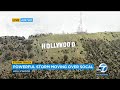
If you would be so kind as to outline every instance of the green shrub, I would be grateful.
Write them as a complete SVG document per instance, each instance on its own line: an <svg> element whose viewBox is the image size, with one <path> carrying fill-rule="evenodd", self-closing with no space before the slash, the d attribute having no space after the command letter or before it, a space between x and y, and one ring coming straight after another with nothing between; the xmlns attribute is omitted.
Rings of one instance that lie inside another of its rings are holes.
<svg viewBox="0 0 120 90"><path fill-rule="evenodd" d="M34 56L33 52L32 54L31 52L28 56L28 58L33 58Z"/></svg>
<svg viewBox="0 0 120 90"><path fill-rule="evenodd" d="M0 55L2 55L2 51L0 51Z"/></svg>

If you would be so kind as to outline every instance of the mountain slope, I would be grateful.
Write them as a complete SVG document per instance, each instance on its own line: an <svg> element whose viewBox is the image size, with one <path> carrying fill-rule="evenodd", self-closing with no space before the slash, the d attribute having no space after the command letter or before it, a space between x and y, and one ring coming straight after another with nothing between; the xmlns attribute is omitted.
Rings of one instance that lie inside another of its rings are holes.
<svg viewBox="0 0 120 90"><path fill-rule="evenodd" d="M1 51L0 58L1 62L0 66L3 68L0 70L1 74L3 71L5 74L2 74L1 77L6 76L6 78L11 77L15 77L14 74L11 74L11 61L15 59L16 60L32 60L34 64L35 63L64 63L72 63L70 64L77 63L91 63L95 64L95 69L99 64L103 63L107 63L109 70L106 72L109 73L109 77L105 77L108 78L120 78L120 72L119 68L120 64L120 32L105 32L103 33L95 33L87 34L89 33L79 34L42 34L33 36L29 36L28 40L27 40L23 37L12 37L14 36L3 38L2 36L0 45L1 47ZM34 72L33 71L34 78L96 78L96 70L92 71L36 71L34 76ZM42 43L47 43L68 42L75 42L75 47L58 48L42 49ZM29 76L26 78L30 78L31 75L30 74L26 74ZM39 77L39 74L42 74L41 77ZM9 56L10 57L5 57L5 56ZM7 76L6 74L7 72L8 74ZM25 77L20 77L23 78Z"/></svg>

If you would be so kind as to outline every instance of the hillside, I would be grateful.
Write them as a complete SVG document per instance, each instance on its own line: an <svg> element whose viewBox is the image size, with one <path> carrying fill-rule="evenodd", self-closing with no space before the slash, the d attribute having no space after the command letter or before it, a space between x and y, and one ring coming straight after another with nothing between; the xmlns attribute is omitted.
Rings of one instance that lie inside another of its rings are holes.
<svg viewBox="0 0 120 90"><path fill-rule="evenodd" d="M35 63L61 63L69 63L73 64L77 63L81 64L82 63L91 63L95 64L95 67L99 66L100 63L106 63L110 69L106 72L109 73L109 76L104 78L119 78L120 80L120 32L105 32L103 33L95 33L87 34L89 33L79 34L42 34L33 36L29 36L28 40L27 40L23 37L17 37L11 36L0 37L0 68L0 78L46 78L50 79L51 78L64 78L62 79L69 78L76 78L80 79L85 78L92 78L90 79L96 78L96 70L94 71L47 71L33 71L31 75L29 74L11 74L11 61L14 60L32 60L34 64ZM46 42L50 43L63 42L75 42L76 46L71 48L65 47L67 48L60 48L42 49L41 46L42 48L41 44ZM33 73L33 77L32 75Z"/></svg>

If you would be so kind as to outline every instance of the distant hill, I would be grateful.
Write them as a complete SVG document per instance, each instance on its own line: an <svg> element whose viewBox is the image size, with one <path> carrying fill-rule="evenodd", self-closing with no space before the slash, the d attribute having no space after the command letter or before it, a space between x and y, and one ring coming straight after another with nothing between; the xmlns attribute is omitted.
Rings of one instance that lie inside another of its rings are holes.
<svg viewBox="0 0 120 90"><path fill-rule="evenodd" d="M2 67L0 71L0 73L4 72L5 74L1 74L1 78L5 77L6 78L13 78L16 76L13 74L11 74L11 61L14 60L26 60L26 59L34 61L32 62L35 63L59 63L63 63L61 64L68 63L73 64L77 63L81 64L82 63L91 63L95 64L95 69L99 64L103 63L107 63L109 70L106 72L110 75L109 76L104 78L120 78L120 32L105 32L103 33L94 33L70 34L48 34L32 35L27 39L26 39L23 37L17 37L11 36L0 37L0 60L1 62L0 67ZM33 72L34 77L32 78L97 78L96 75L96 70L92 71L36 71L37 74L34 75L35 72ZM46 43L46 42L50 43L63 42L75 42L76 46L71 48L65 47L67 48L60 48L42 49L41 43ZM28 73L26 78L30 78L30 73L29 75ZM41 77L39 77L39 74L41 74ZM20 77L23 78L25 77Z"/></svg>

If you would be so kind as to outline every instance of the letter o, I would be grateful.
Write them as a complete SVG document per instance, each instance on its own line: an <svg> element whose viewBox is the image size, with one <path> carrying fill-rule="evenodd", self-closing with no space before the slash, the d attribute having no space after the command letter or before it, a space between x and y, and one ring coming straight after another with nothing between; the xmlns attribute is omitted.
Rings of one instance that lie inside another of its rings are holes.
<svg viewBox="0 0 120 90"><path fill-rule="evenodd" d="M67 42L67 47L70 47L70 42Z"/></svg>
<svg viewBox="0 0 120 90"><path fill-rule="evenodd" d="M50 49L48 48L50 48L50 44L48 43L46 44L46 48Z"/></svg>

